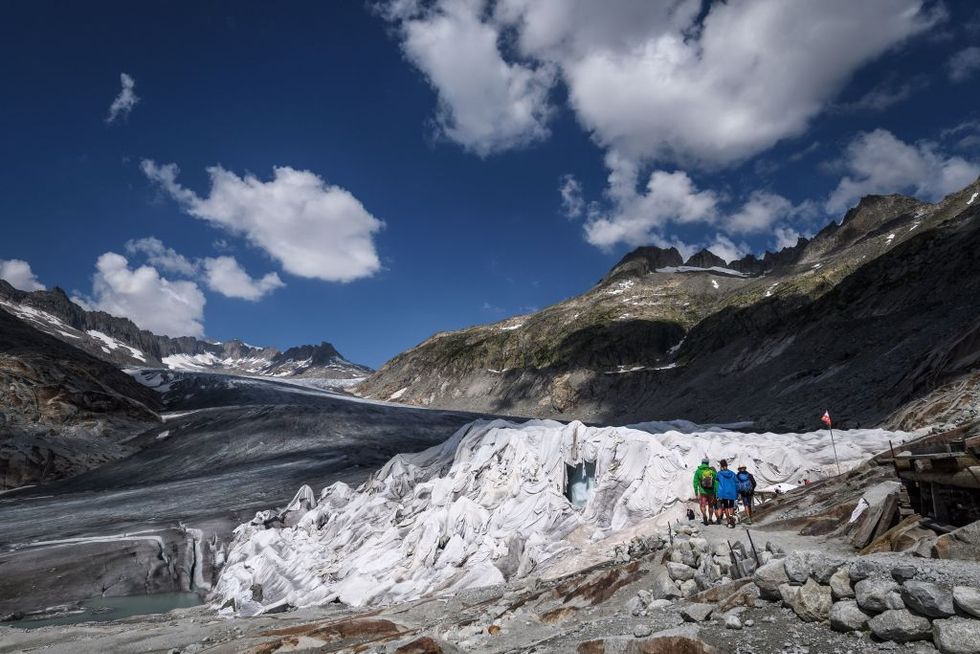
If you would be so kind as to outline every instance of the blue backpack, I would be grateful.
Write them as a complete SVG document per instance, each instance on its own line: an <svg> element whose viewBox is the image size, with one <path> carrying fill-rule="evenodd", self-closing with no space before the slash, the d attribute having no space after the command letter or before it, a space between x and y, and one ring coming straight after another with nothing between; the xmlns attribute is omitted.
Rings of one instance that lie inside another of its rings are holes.
<svg viewBox="0 0 980 654"><path fill-rule="evenodd" d="M753 487L750 474L746 472L737 474L737 488L740 494L748 494L753 492Z"/></svg>

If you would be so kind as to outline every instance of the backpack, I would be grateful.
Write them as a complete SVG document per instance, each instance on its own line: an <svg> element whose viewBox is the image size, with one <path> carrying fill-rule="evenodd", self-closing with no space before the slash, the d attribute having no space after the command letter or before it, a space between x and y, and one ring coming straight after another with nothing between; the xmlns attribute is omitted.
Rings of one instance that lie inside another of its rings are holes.
<svg viewBox="0 0 980 654"><path fill-rule="evenodd" d="M740 493L749 494L753 492L753 487L751 477L748 473L744 473L744 477L741 473L737 475L737 488Z"/></svg>
<svg viewBox="0 0 980 654"><path fill-rule="evenodd" d="M701 489L705 491L709 491L713 490L714 486L714 471L710 469L705 469L702 473L699 481Z"/></svg>

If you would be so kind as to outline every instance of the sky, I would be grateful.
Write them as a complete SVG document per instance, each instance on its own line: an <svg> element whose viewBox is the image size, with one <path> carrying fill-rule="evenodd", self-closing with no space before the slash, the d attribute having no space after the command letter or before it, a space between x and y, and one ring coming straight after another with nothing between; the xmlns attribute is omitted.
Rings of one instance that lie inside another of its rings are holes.
<svg viewBox="0 0 980 654"><path fill-rule="evenodd" d="M85 307L125 316L158 333L281 347L330 340L348 359L376 367L435 333L533 311L588 290L624 254L639 245L676 246L687 256L706 246L727 260L784 247L840 218L863 194L900 192L933 202L980 176L980 7L970 1L868 0L752 0L708 1L586 0L351 0L344 2L5 3L0 9L0 176L0 277L25 290L60 286Z"/></svg>

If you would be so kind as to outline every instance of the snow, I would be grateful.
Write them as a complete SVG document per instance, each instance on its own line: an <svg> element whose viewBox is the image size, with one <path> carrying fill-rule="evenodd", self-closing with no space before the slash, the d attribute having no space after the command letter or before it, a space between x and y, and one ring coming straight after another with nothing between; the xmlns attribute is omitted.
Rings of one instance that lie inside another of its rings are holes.
<svg viewBox="0 0 980 654"><path fill-rule="evenodd" d="M748 277L747 274L731 269L718 266L714 266L706 268L687 266L672 266L656 269L656 273L680 273L703 272L712 272L737 277Z"/></svg>
<svg viewBox="0 0 980 654"><path fill-rule="evenodd" d="M54 330L56 331L63 336L74 339L78 339L81 337L77 335L69 333L59 329Z"/></svg>
<svg viewBox="0 0 980 654"><path fill-rule="evenodd" d="M967 201L967 205L972 205L980 193L974 192L971 196L969 200Z"/></svg>
<svg viewBox="0 0 980 654"><path fill-rule="evenodd" d="M156 440L162 440L167 438L170 436L170 432L171 431L167 430L162 432L156 436Z"/></svg>
<svg viewBox="0 0 980 654"><path fill-rule="evenodd" d="M202 354L195 355L181 354L176 354L167 356L162 359L162 363L169 368L175 370L199 371L215 365L221 361L213 354L209 352Z"/></svg>
<svg viewBox="0 0 980 654"><path fill-rule="evenodd" d="M408 391L408 387L404 387L391 394L388 399L390 401L399 399Z"/></svg>
<svg viewBox="0 0 980 654"><path fill-rule="evenodd" d="M896 235L895 233L890 233L886 238L886 243L890 244L894 239Z"/></svg>
<svg viewBox="0 0 980 654"><path fill-rule="evenodd" d="M770 297L772 296L775 289L778 285L778 282L776 282L771 285L768 288L765 293L765 297Z"/></svg>
<svg viewBox="0 0 980 654"><path fill-rule="evenodd" d="M512 325L503 327L500 328L501 331L510 331L519 329L524 326L522 325L525 323L520 323Z"/></svg>
<svg viewBox="0 0 980 654"><path fill-rule="evenodd" d="M287 511L264 511L237 529L211 600L218 607L231 598L242 615L254 615L286 602L299 608L338 600L353 607L402 601L436 592L449 593L534 575L542 576L607 553L640 524L653 528L682 514L692 497L691 475L703 456L745 464L764 488L834 474L834 454L826 430L803 434L741 433L686 424L648 423L649 432L625 427L588 427L579 422L531 421L521 423L479 420L462 427L447 442L419 453L397 455L356 490L339 481L324 489L317 498L309 487L302 487ZM851 430L838 433L838 453L844 470L887 448L889 440L904 442L915 434L877 430ZM594 478L574 492L580 508L567 499L568 468L594 463ZM252 600L251 586L257 583L263 586L262 602ZM278 516L285 526L264 527L268 519Z"/></svg>
<svg viewBox="0 0 980 654"><path fill-rule="evenodd" d="M97 330L89 330L85 333L92 337L103 342L110 350L115 350L121 345L117 340Z"/></svg>
<svg viewBox="0 0 980 654"><path fill-rule="evenodd" d="M720 288L718 283L715 279L711 279L711 283L712 285L715 289L719 289Z"/></svg>

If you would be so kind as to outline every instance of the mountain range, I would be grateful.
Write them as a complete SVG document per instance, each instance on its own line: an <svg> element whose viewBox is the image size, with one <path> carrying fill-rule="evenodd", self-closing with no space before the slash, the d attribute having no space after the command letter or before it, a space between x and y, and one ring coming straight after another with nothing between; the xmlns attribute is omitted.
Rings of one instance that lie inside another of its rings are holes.
<svg viewBox="0 0 980 654"><path fill-rule="evenodd" d="M373 372L370 368L347 361L330 343L292 347L282 351L272 347L259 347L236 340L212 342L190 337L161 336L140 328L128 318L114 316L102 311L87 311L71 300L61 288L29 292L21 291L0 279L0 307L22 319L41 331L78 348L100 359L121 366L278 377L297 377L342 380L362 378Z"/></svg>
<svg viewBox="0 0 980 654"><path fill-rule="evenodd" d="M975 408L961 399L978 395L980 376L973 370L980 359L980 207L980 180L932 205L899 195L865 197L842 218L789 248L728 263L706 250L685 260L675 248L642 247L628 253L589 291L534 313L453 332L439 333L391 360L355 390L366 397L433 407L613 423L682 418L698 422L753 421L759 427L782 431L805 430L828 408L850 427L891 421L906 427L958 419Z"/></svg>

